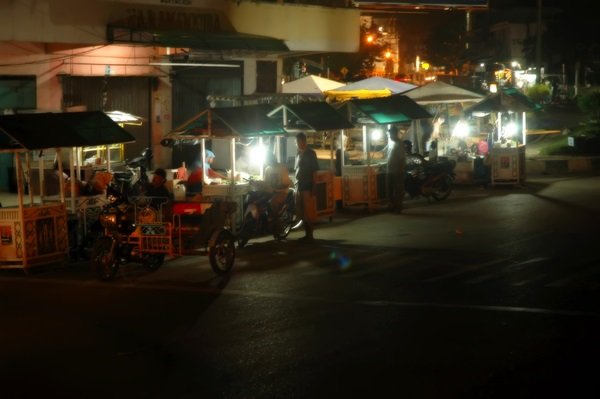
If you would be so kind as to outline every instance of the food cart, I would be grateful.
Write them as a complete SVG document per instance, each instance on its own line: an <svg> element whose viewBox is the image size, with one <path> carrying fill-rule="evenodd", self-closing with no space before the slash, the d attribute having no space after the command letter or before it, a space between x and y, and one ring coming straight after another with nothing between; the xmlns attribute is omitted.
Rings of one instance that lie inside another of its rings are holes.
<svg viewBox="0 0 600 399"><path fill-rule="evenodd" d="M31 267L63 260L70 249L69 243L73 244L73 239L79 239L86 223L90 221L90 213L100 209L96 196L77 196L74 188L75 178L69 186L64 182L62 156L65 150L70 150L70 160L71 176L75 176L74 154L76 148L91 145L99 145L111 142L127 142L134 138L123 130L102 112L73 112L71 113L49 113L8 115L0 117L1 145L0 150L14 153L17 187L18 207L0 208L0 222L3 234L3 244L0 248L0 267L27 269ZM46 168L43 152L51 152L56 158L57 170ZM70 234L68 219L75 219L80 230L74 234ZM47 195L50 181L57 186L57 195ZM37 182L32 181L34 158L37 157ZM66 188L70 188L70 196L65 195ZM24 201L27 194L29 201Z"/></svg>
<svg viewBox="0 0 600 399"><path fill-rule="evenodd" d="M281 105L269 113L268 117L278 117L287 133L295 134L301 131L313 136L320 135L320 140L313 139L319 159L328 159L328 167L318 171L315 176L316 192L316 217L325 217L331 220L335 212L335 205L337 201L342 199L341 176L336 176L335 155L336 144L344 133L345 129L353 128L352 124L347 120L330 105L324 102L314 102L312 103L305 103ZM288 152L295 154L295 143L294 150L288 148Z"/></svg>
<svg viewBox="0 0 600 399"><path fill-rule="evenodd" d="M480 102L466 109L465 114L477 117L491 117L493 130L490 134L491 185L507 184L522 184L525 180L525 157L527 134L527 112L539 111L541 107L515 88L502 88L496 93L489 95Z"/></svg>
<svg viewBox="0 0 600 399"><path fill-rule="evenodd" d="M245 106L210 108L203 111L184 123L164 137L161 143L170 147L180 144L199 144L201 164L206 164L205 155L209 140L213 151L219 154L219 158L229 160L227 167L230 178L222 181L214 181L208 184L209 180L204 167L203 170L204 176L201 196L203 200L226 200L237 204L238 212L234 213L230 225L234 235L238 231L243 221L243 211L244 199L249 189L249 182L235 178L238 173L236 166L236 143L243 139L256 138L260 141L264 138L284 135L285 131L278 125L276 121L266 116L273 108L267 104L258 104ZM194 201L194 198L187 198L186 201ZM261 176L263 171L261 166Z"/></svg>
<svg viewBox="0 0 600 399"><path fill-rule="evenodd" d="M388 148L387 130L393 125L408 125L414 119L432 118L425 109L409 98L403 95L394 95L387 97L349 100L337 105L338 111L345 115L351 123L360 128L349 131L349 137L354 143L351 147L346 143L347 137L343 136L341 150L342 198L342 205L346 207L365 206L371 211L376 208L386 206L388 201L386 182L386 172ZM347 158L345 152L351 152Z"/></svg>
<svg viewBox="0 0 600 399"><path fill-rule="evenodd" d="M420 124L415 121L412 122L410 139L414 144L414 149L423 156L427 156L432 149L432 143L436 143L435 155L451 159L456 162L455 173L455 179L456 183L471 184L481 179L476 171L476 165L483 165L483 159L486 155L484 146L478 145L481 140L486 141L485 133L481 138L482 129L479 127L469 130L454 129L463 117L463 109L473 105L484 99L484 95L441 81L436 81L420 86L403 94L412 99L427 110L434 116L429 126L430 131L425 132ZM454 148L453 144L464 142L464 148Z"/></svg>
<svg viewBox="0 0 600 399"><path fill-rule="evenodd" d="M4 115L0 116L0 151L13 153L17 185L18 206L14 207L0 208L0 229L2 233L2 240L0 246L0 268L20 268L26 271L32 267L58 262L65 261L69 251L67 202L65 196L62 161L62 150L66 148L80 147L95 144L93 137L95 133L104 140L113 140L113 132L102 130L102 117L111 120L102 113L90 112L76 113L49 113ZM46 150L55 150L58 169L46 173L41 155ZM58 200L45 197L45 179L55 177L59 183ZM38 156L39 177L37 182L31 181L34 150ZM38 182L39 196L34 196L33 186Z"/></svg>

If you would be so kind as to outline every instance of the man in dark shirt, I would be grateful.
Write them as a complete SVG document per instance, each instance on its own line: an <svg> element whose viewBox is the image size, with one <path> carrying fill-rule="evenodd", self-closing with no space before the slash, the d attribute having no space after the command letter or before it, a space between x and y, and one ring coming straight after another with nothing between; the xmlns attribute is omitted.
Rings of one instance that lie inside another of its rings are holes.
<svg viewBox="0 0 600 399"><path fill-rule="evenodd" d="M298 218L302 220L305 231L305 236L301 239L308 240L313 240L314 223L316 219L316 202L314 188L314 173L319 170L317 157L315 152L312 148L308 147L306 134L301 132L296 135L296 142L298 149L295 161L296 197L296 214Z"/></svg>
<svg viewBox="0 0 600 399"><path fill-rule="evenodd" d="M166 170L158 167L153 173L152 181L149 183L144 194L150 199L149 205L159 211L163 218L167 217L169 212L171 199L171 194L165 185L166 181Z"/></svg>

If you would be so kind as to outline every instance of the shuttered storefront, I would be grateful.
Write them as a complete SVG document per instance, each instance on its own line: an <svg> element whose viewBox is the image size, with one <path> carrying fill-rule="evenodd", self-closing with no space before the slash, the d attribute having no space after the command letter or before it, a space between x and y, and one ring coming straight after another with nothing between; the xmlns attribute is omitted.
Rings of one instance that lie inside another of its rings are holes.
<svg viewBox="0 0 600 399"><path fill-rule="evenodd" d="M133 114L143 118L146 122L139 126L127 125L123 127L136 139L136 143L129 143L125 145L125 158L130 159L138 156L145 147L151 147L151 130L150 117L151 113L150 104L152 85L156 78L148 77L101 77L65 76L62 79L63 99L63 108L67 109L76 106L83 106L90 111L108 111L117 110Z"/></svg>
<svg viewBox="0 0 600 399"><path fill-rule="evenodd" d="M196 66L174 67L172 71L172 84L173 129L177 127L212 105L207 102L207 95L237 96L243 93L243 62L235 63L227 62L236 67L218 67ZM182 161L191 166L199 153L199 146L193 145L177 145L173 148L172 165L181 165ZM222 104L213 104L218 106Z"/></svg>

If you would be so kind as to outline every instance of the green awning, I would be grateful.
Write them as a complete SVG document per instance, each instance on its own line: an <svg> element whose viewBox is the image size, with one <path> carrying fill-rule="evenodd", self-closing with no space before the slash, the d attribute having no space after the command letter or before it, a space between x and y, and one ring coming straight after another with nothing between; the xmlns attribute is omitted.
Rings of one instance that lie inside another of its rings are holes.
<svg viewBox="0 0 600 399"><path fill-rule="evenodd" d="M176 143L184 143L197 144L198 139L203 138L248 137L268 136L285 134L285 130L277 120L269 118L267 114L274 108L269 104L257 104L244 106L211 108L204 110L169 133L165 137L161 142L163 145L170 146Z"/></svg>
<svg viewBox="0 0 600 399"><path fill-rule="evenodd" d="M77 147L115 144L122 143L135 142L135 138L104 112L96 111L90 112L75 112L59 113L53 114L55 118L59 119L65 124L73 127L81 138L83 144L77 145L72 145Z"/></svg>
<svg viewBox="0 0 600 399"><path fill-rule="evenodd" d="M390 124L411 122L413 120L431 118L433 117L427 110L408 97L400 94L386 97L363 99L353 99L340 104L338 108L339 112L349 112L352 123L365 123Z"/></svg>
<svg viewBox="0 0 600 399"><path fill-rule="evenodd" d="M281 105L269 113L269 117L277 116L283 125L283 114L285 111L287 120L286 130L300 130L321 131L347 129L354 127L352 124L330 105L324 102L305 102L307 103L289 104Z"/></svg>
<svg viewBox="0 0 600 399"><path fill-rule="evenodd" d="M138 29L108 25L107 30L107 38L110 43L134 43L168 47L179 47L192 48L202 50L241 50L275 52L288 52L289 49L283 40L271 37L232 32L192 32L152 29Z"/></svg>
<svg viewBox="0 0 600 399"><path fill-rule="evenodd" d="M0 150L34 150L63 147L80 147L132 142L136 139L104 113L100 111L87 111L85 112L59 113L41 113L6 115L0 115Z"/></svg>

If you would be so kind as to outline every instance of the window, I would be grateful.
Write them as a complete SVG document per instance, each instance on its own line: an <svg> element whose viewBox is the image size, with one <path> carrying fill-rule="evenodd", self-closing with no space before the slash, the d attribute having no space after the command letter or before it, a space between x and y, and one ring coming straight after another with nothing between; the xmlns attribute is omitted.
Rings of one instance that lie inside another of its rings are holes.
<svg viewBox="0 0 600 399"><path fill-rule="evenodd" d="M277 93L277 63L274 61L257 61L257 72L256 93Z"/></svg>
<svg viewBox="0 0 600 399"><path fill-rule="evenodd" d="M37 109L36 84L36 76L32 75L27 75L23 76L17 75L0 75L0 111L8 109L14 110L29 109Z"/></svg>

